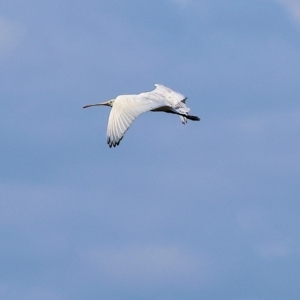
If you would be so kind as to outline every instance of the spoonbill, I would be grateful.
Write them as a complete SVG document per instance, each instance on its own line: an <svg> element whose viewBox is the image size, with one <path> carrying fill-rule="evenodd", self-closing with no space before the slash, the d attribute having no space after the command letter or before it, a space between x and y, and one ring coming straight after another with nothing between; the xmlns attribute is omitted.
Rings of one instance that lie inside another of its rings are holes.
<svg viewBox="0 0 300 300"><path fill-rule="evenodd" d="M188 119L194 121L200 121L200 117L189 115L190 108L187 107L185 103L187 98L181 94L171 89L160 84L154 84L155 88L153 91L141 93L136 95L120 95L113 99L102 103L90 104L82 107L85 108L95 106L108 106L112 107L108 120L107 133L107 142L110 147L116 147L120 142L133 121L141 114L150 111L160 111L179 115L182 123L186 124Z"/></svg>

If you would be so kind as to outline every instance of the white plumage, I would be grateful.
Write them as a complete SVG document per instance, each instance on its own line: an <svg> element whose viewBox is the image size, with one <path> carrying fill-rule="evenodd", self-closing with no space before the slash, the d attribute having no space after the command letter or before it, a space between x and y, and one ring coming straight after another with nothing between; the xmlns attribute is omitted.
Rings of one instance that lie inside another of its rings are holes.
<svg viewBox="0 0 300 300"><path fill-rule="evenodd" d="M136 95L121 95L114 99L101 103L92 104L84 106L83 108L94 106L99 106L103 105L112 107L109 117L107 129L107 142L110 147L114 147L118 145L131 124L140 114L150 111L161 111L179 115L183 124L186 124L188 119L195 121L200 121L199 117L188 115L190 109L186 106L185 102L187 98L180 94L160 84L155 84L155 89L150 92L146 92Z"/></svg>

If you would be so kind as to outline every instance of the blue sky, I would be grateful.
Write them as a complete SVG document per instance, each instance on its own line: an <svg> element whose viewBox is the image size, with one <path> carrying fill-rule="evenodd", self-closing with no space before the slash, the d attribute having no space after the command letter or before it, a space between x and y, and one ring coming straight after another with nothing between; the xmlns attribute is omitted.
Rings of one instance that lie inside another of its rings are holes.
<svg viewBox="0 0 300 300"><path fill-rule="evenodd" d="M151 299L266 300L299 299L300 253L299 183L300 175L300 101L300 0L259 0L231 1L211 0L111 1L93 0L83 1L3 0L0 4L0 131L1 139L0 156L0 297L5 300L22 299L38 300ZM105 107L82 110L84 104L108 100L120 94L131 94L151 90L154 83L162 83L187 96L191 113L201 117L201 122L190 122L184 127L176 116L160 113L149 113L138 117L118 147L111 150L106 143L106 127L109 109Z"/></svg>

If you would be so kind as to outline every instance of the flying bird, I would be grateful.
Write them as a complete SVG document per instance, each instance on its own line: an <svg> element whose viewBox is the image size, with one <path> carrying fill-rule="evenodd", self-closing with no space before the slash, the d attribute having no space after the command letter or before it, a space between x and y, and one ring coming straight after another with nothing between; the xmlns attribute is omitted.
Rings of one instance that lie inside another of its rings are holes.
<svg viewBox="0 0 300 300"><path fill-rule="evenodd" d="M187 97L160 84L155 84L155 88L153 91L141 93L137 95L120 95L116 98L102 103L90 104L83 107L84 108L95 106L108 106L112 107L108 120L107 133L107 142L110 147L116 147L120 142L133 121L141 114L150 111L160 111L179 115L182 123L186 124L188 119L194 121L199 121L200 117L189 115L190 110L185 104Z"/></svg>

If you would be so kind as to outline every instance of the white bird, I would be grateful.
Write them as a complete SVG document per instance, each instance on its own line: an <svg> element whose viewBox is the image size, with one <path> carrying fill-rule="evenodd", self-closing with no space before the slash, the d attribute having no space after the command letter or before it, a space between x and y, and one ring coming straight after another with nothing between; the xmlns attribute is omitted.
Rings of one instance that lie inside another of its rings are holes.
<svg viewBox="0 0 300 300"><path fill-rule="evenodd" d="M160 84L155 84L155 88L153 91L141 93L137 95L119 95L117 98L101 103L86 105L83 108L94 106L108 106L112 107L109 117L107 129L107 142L110 148L118 145L131 124L140 114L150 111L161 111L179 115L183 124L187 124L187 119L195 121L200 121L199 117L190 115L188 114L190 110L185 104L187 98L181 94L174 91Z"/></svg>

